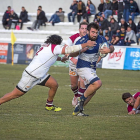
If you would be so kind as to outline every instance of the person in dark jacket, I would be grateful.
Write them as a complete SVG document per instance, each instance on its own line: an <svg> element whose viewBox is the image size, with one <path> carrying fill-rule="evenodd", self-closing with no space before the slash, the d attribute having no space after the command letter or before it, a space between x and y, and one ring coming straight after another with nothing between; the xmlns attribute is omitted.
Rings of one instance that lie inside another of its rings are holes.
<svg viewBox="0 0 140 140"><path fill-rule="evenodd" d="M19 19L19 23L21 23L20 29L22 29L23 24L24 22L28 22L29 21L28 18L28 13L25 8L26 7L22 7L22 11L21 11Z"/></svg>
<svg viewBox="0 0 140 140"><path fill-rule="evenodd" d="M34 21L32 25L32 27L28 27L26 28L33 31L34 30L39 30L40 26L40 25L44 24L47 25L45 24L48 20L46 16L44 11L42 10L42 6L39 6L37 10L37 20Z"/></svg>
<svg viewBox="0 0 140 140"><path fill-rule="evenodd" d="M125 4L124 7L123 18L124 18L127 23L129 19L129 7L130 3L129 0L123 0L124 4Z"/></svg>
<svg viewBox="0 0 140 140"><path fill-rule="evenodd" d="M130 9L130 14L132 17L133 22L135 17L135 16L139 15L139 9L137 4L136 1L132 0L130 0L129 11Z"/></svg>
<svg viewBox="0 0 140 140"><path fill-rule="evenodd" d="M106 29L107 31L110 26L110 24L108 20L101 16L100 19L99 26L100 24L100 32L103 32L103 36L107 35L106 34Z"/></svg>
<svg viewBox="0 0 140 140"><path fill-rule="evenodd" d="M7 29L11 29L11 26L13 22L15 25L15 29L18 22L18 18L19 19L17 14L15 13L13 9L12 8L10 17L8 21Z"/></svg>
<svg viewBox="0 0 140 140"><path fill-rule="evenodd" d="M106 0L105 5L104 3L103 11L106 19L110 16L108 15L112 15L112 2L110 0Z"/></svg>
<svg viewBox="0 0 140 140"><path fill-rule="evenodd" d="M109 34L110 39L111 41L111 37L115 34L116 36L116 34L120 28L119 24L117 22L114 18L112 18L110 23Z"/></svg>
<svg viewBox="0 0 140 140"><path fill-rule="evenodd" d="M122 18L120 23L122 24L120 25L121 27L124 26L126 31L128 26L128 25L125 20L126 19Z"/></svg>
<svg viewBox="0 0 140 140"><path fill-rule="evenodd" d="M73 0L73 2L70 7L71 11L72 10L69 14L68 12L68 21L71 22L71 20L74 24L76 13L77 15L77 1L75 0ZM72 21L71 19L72 16Z"/></svg>
<svg viewBox="0 0 140 140"><path fill-rule="evenodd" d="M128 23L131 28L135 33L136 35L137 31L136 24L135 24L131 18L130 18L128 22Z"/></svg>
<svg viewBox="0 0 140 140"><path fill-rule="evenodd" d="M99 12L96 14L95 15L95 20L96 18L99 22L99 19L103 12L104 0L100 0L101 3L99 4L98 9Z"/></svg>
<svg viewBox="0 0 140 140"><path fill-rule="evenodd" d="M117 13L118 17L117 15L118 19L118 23L119 23L122 17L124 8L123 4L123 0L118 0L118 15Z"/></svg>
<svg viewBox="0 0 140 140"><path fill-rule="evenodd" d="M2 20L3 27L6 29L8 24L8 22L10 18L11 10L11 6L8 6L7 9L4 14Z"/></svg>
<svg viewBox="0 0 140 140"><path fill-rule="evenodd" d="M64 22L64 11L62 11L62 8L59 8L59 11L56 11L55 14L52 15L49 21L51 24L52 22L53 27L55 23Z"/></svg>
<svg viewBox="0 0 140 140"><path fill-rule="evenodd" d="M79 1L77 5L77 20L80 24L81 18L86 12L86 7L84 3L83 4L82 0L79 0Z"/></svg>
<svg viewBox="0 0 140 140"><path fill-rule="evenodd" d="M137 41L137 42L140 46L140 22L139 20L137 27L137 35L136 33Z"/></svg>
<svg viewBox="0 0 140 140"><path fill-rule="evenodd" d="M112 15L117 15L118 9L118 1L116 0L112 0Z"/></svg>

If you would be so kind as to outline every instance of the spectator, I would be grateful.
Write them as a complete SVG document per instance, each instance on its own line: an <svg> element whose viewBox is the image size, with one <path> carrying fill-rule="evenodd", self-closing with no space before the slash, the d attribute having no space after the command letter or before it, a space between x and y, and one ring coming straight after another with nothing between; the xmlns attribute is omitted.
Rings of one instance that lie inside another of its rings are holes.
<svg viewBox="0 0 140 140"><path fill-rule="evenodd" d="M13 23L15 24L15 29L18 22L18 16L14 11L12 8L10 17L8 21L7 29L11 29L12 22Z"/></svg>
<svg viewBox="0 0 140 140"><path fill-rule="evenodd" d="M104 2L104 0L100 0L101 3L99 4L98 9L99 12L95 15L95 19L98 19L98 21L103 12Z"/></svg>
<svg viewBox="0 0 140 140"><path fill-rule="evenodd" d="M124 6L124 10L123 17L124 18L127 23L129 19L129 7L130 3L129 0L123 0L125 4Z"/></svg>
<svg viewBox="0 0 140 140"><path fill-rule="evenodd" d="M73 0L73 2L70 7L70 9L73 11L68 14L68 19L70 23L71 21L71 15L72 17L72 21L74 24L75 18L75 17L77 14L77 1L75 0Z"/></svg>
<svg viewBox="0 0 140 140"><path fill-rule="evenodd" d="M128 26L128 25L123 17L121 20L121 26L120 24L121 27L124 26L126 31Z"/></svg>
<svg viewBox="0 0 140 140"><path fill-rule="evenodd" d="M110 16L108 15L112 15L112 2L110 0L106 0L106 3L104 4L103 11L106 19Z"/></svg>
<svg viewBox="0 0 140 140"><path fill-rule="evenodd" d="M130 20L129 18L129 22L128 23L131 28L135 33L136 34L137 33L137 29L136 25L131 18Z"/></svg>
<svg viewBox="0 0 140 140"><path fill-rule="evenodd" d="M111 38L110 44L111 43L112 45L115 40L115 37L117 36L113 35ZM109 39L110 41L110 36Z"/></svg>
<svg viewBox="0 0 140 140"><path fill-rule="evenodd" d="M112 0L112 15L117 15L118 11L118 1L116 0Z"/></svg>
<svg viewBox="0 0 140 140"><path fill-rule="evenodd" d="M130 9L130 14L132 17L133 22L134 21L134 17L138 15L139 15L139 9L137 4L136 1L132 0L130 0L129 11Z"/></svg>
<svg viewBox="0 0 140 140"><path fill-rule="evenodd" d="M117 15L118 19L118 23L119 23L122 17L124 8L123 4L123 0L118 0L118 15L117 13L118 17Z"/></svg>
<svg viewBox="0 0 140 140"><path fill-rule="evenodd" d="M52 22L53 27L55 23L64 22L64 11L62 11L62 8L59 8L59 11L56 11L55 14L52 15L49 21L51 24Z"/></svg>
<svg viewBox="0 0 140 140"><path fill-rule="evenodd" d="M80 24L81 18L86 12L86 9L85 4L81 1L83 0L79 0L78 4L77 5L77 20Z"/></svg>
<svg viewBox="0 0 140 140"><path fill-rule="evenodd" d="M41 25L48 21L48 19L47 19L44 11L43 11L41 6L37 7L40 9L37 9L37 20L34 21L32 25L32 27L28 27L26 28L33 31L34 30L39 30L40 26Z"/></svg>
<svg viewBox="0 0 140 140"><path fill-rule="evenodd" d="M123 93L122 96L123 101L126 103L127 103L127 109L128 113L132 111L134 107L135 101L136 103L137 98L139 98L140 94L140 92L138 92L133 95L131 95L128 91L127 93ZM139 112L140 114L140 106L138 106L135 111L137 115Z"/></svg>
<svg viewBox="0 0 140 140"><path fill-rule="evenodd" d="M107 35L105 35L105 37L108 43L110 44L109 36Z"/></svg>
<svg viewBox="0 0 140 140"><path fill-rule="evenodd" d="M139 41L140 43L140 22L139 20L137 27L137 35L136 33L137 40L137 42L140 46Z"/></svg>
<svg viewBox="0 0 140 140"><path fill-rule="evenodd" d="M4 14L2 20L3 27L6 29L8 24L8 22L10 18L11 10L11 6L8 6L7 9Z"/></svg>
<svg viewBox="0 0 140 140"><path fill-rule="evenodd" d="M116 31L120 29L120 26L119 25L114 18L112 18L110 24L109 34L110 40L112 36L115 35L117 35L115 34L119 31Z"/></svg>
<svg viewBox="0 0 140 140"><path fill-rule="evenodd" d="M130 26L128 26L127 29L125 39L125 44L126 46L130 46L132 43L136 43L137 42L135 32L132 30Z"/></svg>
<svg viewBox="0 0 140 140"><path fill-rule="evenodd" d="M103 33L103 35L104 37L106 33L106 29L107 31L110 26L110 24L108 20L101 16L100 19L100 23L99 21L100 27L100 31L104 32Z"/></svg>
<svg viewBox="0 0 140 140"><path fill-rule="evenodd" d="M125 44L122 44L122 43L120 39L120 36L116 35L115 38L115 39L112 44L112 45L116 45L121 46ZM124 43L124 42L123 41L123 43Z"/></svg>
<svg viewBox="0 0 140 140"><path fill-rule="evenodd" d="M20 29L22 29L23 24L24 22L28 22L29 21L28 18L28 13L25 8L26 7L22 7L22 10L20 14L19 21L17 22L21 23Z"/></svg>
<svg viewBox="0 0 140 140"><path fill-rule="evenodd" d="M123 46L124 44L124 40L126 35L126 31L124 26L121 26L120 32L116 35L120 36L120 40L122 43Z"/></svg>
<svg viewBox="0 0 140 140"><path fill-rule="evenodd" d="M89 24L89 16L94 15L95 15L96 11L96 7L95 6L91 1L92 0L87 0L87 3L86 12L83 16L84 20L85 18L86 20Z"/></svg>

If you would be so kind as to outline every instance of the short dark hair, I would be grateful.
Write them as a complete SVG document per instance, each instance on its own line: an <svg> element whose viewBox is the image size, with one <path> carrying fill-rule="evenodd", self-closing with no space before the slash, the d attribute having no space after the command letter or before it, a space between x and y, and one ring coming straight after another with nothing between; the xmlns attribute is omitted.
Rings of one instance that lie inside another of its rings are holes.
<svg viewBox="0 0 140 140"><path fill-rule="evenodd" d="M127 26L127 28L131 28L132 30L131 26Z"/></svg>
<svg viewBox="0 0 140 140"><path fill-rule="evenodd" d="M92 28L93 28L97 30L99 30L99 25L94 22L92 22L88 25L87 30L90 31L91 29Z"/></svg>
<svg viewBox="0 0 140 140"><path fill-rule="evenodd" d="M6 7L9 8L11 8L11 6Z"/></svg>
<svg viewBox="0 0 140 140"><path fill-rule="evenodd" d="M132 97L132 95L128 92L122 94L122 98L124 101L124 103L126 99L130 97Z"/></svg>
<svg viewBox="0 0 140 140"><path fill-rule="evenodd" d="M42 6L38 6L38 7L42 8Z"/></svg>
<svg viewBox="0 0 140 140"><path fill-rule="evenodd" d="M23 5L22 8L25 8Z"/></svg>
<svg viewBox="0 0 140 140"><path fill-rule="evenodd" d="M39 9L37 9L37 11L42 11Z"/></svg>
<svg viewBox="0 0 140 140"><path fill-rule="evenodd" d="M88 27L88 23L86 22L81 22L79 25L79 30L81 27L81 25L87 25Z"/></svg>
<svg viewBox="0 0 140 140"><path fill-rule="evenodd" d="M60 10L62 10L61 6L59 9Z"/></svg>
<svg viewBox="0 0 140 140"><path fill-rule="evenodd" d="M50 44L54 44L59 45L61 44L63 40L61 36L57 35L50 35L44 43Z"/></svg>

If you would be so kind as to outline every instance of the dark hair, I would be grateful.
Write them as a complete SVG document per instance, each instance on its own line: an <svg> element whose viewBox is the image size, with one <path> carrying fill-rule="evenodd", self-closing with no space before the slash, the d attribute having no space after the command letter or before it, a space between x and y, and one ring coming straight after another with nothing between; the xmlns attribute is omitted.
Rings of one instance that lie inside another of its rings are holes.
<svg viewBox="0 0 140 140"><path fill-rule="evenodd" d="M123 27L122 25L121 28L125 29L124 25Z"/></svg>
<svg viewBox="0 0 140 140"><path fill-rule="evenodd" d="M127 93L123 93L122 95L122 99L125 101L127 98L132 97L132 96L128 91Z"/></svg>
<svg viewBox="0 0 140 140"><path fill-rule="evenodd" d="M62 10L61 6L59 9L60 10Z"/></svg>
<svg viewBox="0 0 140 140"><path fill-rule="evenodd" d="M25 8L23 5L22 8Z"/></svg>
<svg viewBox="0 0 140 140"><path fill-rule="evenodd" d="M88 23L86 22L81 22L79 25L79 30L81 27L81 25L87 25L88 27Z"/></svg>
<svg viewBox="0 0 140 140"><path fill-rule="evenodd" d="M11 8L11 6L6 7L9 8Z"/></svg>
<svg viewBox="0 0 140 140"><path fill-rule="evenodd" d="M50 44L54 44L59 45L61 44L63 40L61 36L57 35L51 35L51 37L50 35L44 43Z"/></svg>
<svg viewBox="0 0 140 140"><path fill-rule="evenodd" d="M127 28L131 28L132 29L130 26L127 26Z"/></svg>
<svg viewBox="0 0 140 140"><path fill-rule="evenodd" d="M88 25L87 30L90 31L91 29L92 28L93 28L97 30L99 30L99 25L94 22L92 22Z"/></svg>
<svg viewBox="0 0 140 140"><path fill-rule="evenodd" d="M42 6L38 6L38 7L42 8Z"/></svg>
<svg viewBox="0 0 140 140"><path fill-rule="evenodd" d="M39 9L37 9L37 11L42 11Z"/></svg>
<svg viewBox="0 0 140 140"><path fill-rule="evenodd" d="M105 37L110 37L107 35L105 35Z"/></svg>

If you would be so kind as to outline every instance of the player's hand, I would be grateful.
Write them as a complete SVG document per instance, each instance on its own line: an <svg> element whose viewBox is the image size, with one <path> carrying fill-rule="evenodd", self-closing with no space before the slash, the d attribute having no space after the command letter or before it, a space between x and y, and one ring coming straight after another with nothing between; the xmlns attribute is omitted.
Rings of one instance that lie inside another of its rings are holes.
<svg viewBox="0 0 140 140"><path fill-rule="evenodd" d="M62 57L61 62L65 63L69 58L65 55L66 56Z"/></svg>
<svg viewBox="0 0 140 140"><path fill-rule="evenodd" d="M137 113L133 110L127 114L129 114L130 115L135 114Z"/></svg>
<svg viewBox="0 0 140 140"><path fill-rule="evenodd" d="M106 47L103 48L98 50L103 54L105 54L110 53L110 49Z"/></svg>
<svg viewBox="0 0 140 140"><path fill-rule="evenodd" d="M94 41L88 40L87 45L87 46L91 47L96 46L97 43Z"/></svg>

